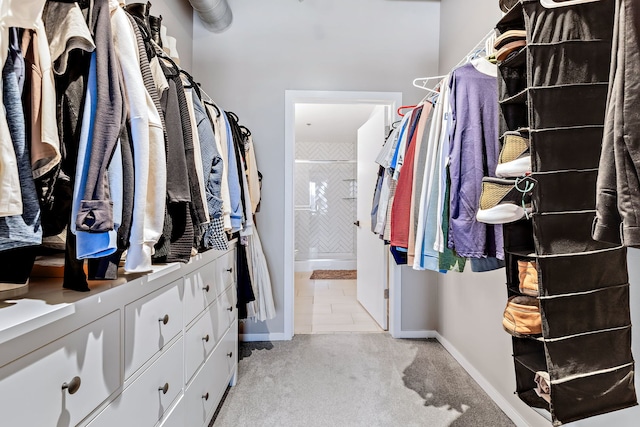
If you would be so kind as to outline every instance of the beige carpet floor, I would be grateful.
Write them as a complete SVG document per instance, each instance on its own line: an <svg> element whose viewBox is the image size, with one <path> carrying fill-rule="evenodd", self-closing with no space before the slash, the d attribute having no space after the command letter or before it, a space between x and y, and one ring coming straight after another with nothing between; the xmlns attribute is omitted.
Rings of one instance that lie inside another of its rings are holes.
<svg viewBox="0 0 640 427"><path fill-rule="evenodd" d="M239 376L237 385L230 389L212 422L214 427L423 427L510 427L514 425L448 352L436 340L395 340L385 333L369 334L298 335L291 341L285 342L243 343L240 348Z"/></svg>

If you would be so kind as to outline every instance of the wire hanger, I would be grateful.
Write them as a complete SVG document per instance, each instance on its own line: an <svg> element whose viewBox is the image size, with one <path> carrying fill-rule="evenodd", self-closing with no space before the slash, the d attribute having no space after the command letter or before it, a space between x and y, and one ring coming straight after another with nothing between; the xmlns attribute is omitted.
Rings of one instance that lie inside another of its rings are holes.
<svg viewBox="0 0 640 427"><path fill-rule="evenodd" d="M446 77L448 76L446 75L443 75L439 76L435 76L429 77L417 78L413 80L413 86L427 91L435 94L439 94L439 92L434 88L435 89L429 88L427 86L427 82L433 80L441 80Z"/></svg>
<svg viewBox="0 0 640 427"><path fill-rule="evenodd" d="M492 29L473 47L453 69L454 69L469 62L483 52L490 53L485 44L489 43L493 39L495 39L496 34L494 29ZM413 80L413 86L426 91L434 95L439 95L440 92L437 89L443 81L449 75L439 75L441 76L436 76L417 78ZM441 81L433 88L428 88L427 85L428 81L437 79ZM421 103L428 99L429 95L421 100ZM586 0L590 2L595 0Z"/></svg>

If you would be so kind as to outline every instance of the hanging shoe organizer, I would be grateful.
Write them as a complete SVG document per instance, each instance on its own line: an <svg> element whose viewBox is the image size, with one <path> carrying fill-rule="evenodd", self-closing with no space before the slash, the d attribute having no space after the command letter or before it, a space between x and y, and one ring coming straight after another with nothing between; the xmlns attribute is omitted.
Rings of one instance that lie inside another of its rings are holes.
<svg viewBox="0 0 640 427"><path fill-rule="evenodd" d="M634 385L634 362L631 351L631 330L626 248L594 241L590 236L595 215L595 190L607 96L614 16L614 1L597 1L547 8L537 0L522 0L507 13L496 27L499 34L515 29L526 29L528 45L499 64L499 94L502 116L499 131L521 130L529 135L531 145L533 217L504 225L508 296L520 295L518 261L535 261L538 275L538 296L542 320L542 336L521 338L513 337L513 350L516 379L516 393L529 406L549 410L554 426L636 405L637 401ZM550 379L550 404L535 392L535 374L540 371L548 372Z"/></svg>

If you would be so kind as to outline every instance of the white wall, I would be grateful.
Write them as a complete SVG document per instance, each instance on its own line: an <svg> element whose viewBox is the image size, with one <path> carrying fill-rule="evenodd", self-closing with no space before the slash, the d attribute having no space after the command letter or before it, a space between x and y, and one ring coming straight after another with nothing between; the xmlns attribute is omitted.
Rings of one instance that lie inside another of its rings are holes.
<svg viewBox="0 0 640 427"><path fill-rule="evenodd" d="M163 19L162 23L167 27L167 34L177 39L177 48L180 58L180 63L181 67L188 71L192 71L192 58L193 52L192 45L193 11L188 0L152 0L151 15L157 16L161 15ZM133 3L134 0L127 0L126 3ZM196 75L194 75L197 81L200 78Z"/></svg>
<svg viewBox="0 0 640 427"><path fill-rule="evenodd" d="M511 338L501 327L502 314L507 297L505 273L502 269L491 273L470 273L441 275L439 279L439 304L438 332L458 350L461 354L519 414L528 425L536 427L548 426L549 422L522 403L513 393L515 389L515 378L512 358ZM501 15L497 0L441 0L440 73L446 73L493 27ZM640 406L570 424L577 427L593 427L605 425L620 427L637 426L640 418ZM636 290L640 282L640 250L631 250L629 257L632 310L632 321L640 326L640 293ZM636 326L633 333L634 355L640 354L640 327ZM636 375L636 385L640 384Z"/></svg>
<svg viewBox="0 0 640 427"><path fill-rule="evenodd" d="M284 90L402 91L404 103L416 103L425 95L410 84L414 78L437 73L440 2L424 1L353 0L229 0L234 16L234 23L226 32L219 34L208 33L194 18L194 74L202 83L204 88L223 108L236 112L242 123L252 130L259 167L264 176L261 211L256 217L271 274L278 317L267 323L246 323L244 333L282 333L284 329L283 303L284 299L284 269L293 267L285 264L283 227L284 221Z"/></svg>

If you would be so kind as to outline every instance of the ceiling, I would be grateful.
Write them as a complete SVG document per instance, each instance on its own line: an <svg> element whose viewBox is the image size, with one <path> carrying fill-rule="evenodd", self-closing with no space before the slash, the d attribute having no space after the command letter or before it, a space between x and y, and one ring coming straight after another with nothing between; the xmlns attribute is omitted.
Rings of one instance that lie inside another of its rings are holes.
<svg viewBox="0 0 640 427"><path fill-rule="evenodd" d="M322 142L345 143L356 143L357 129L367 121L376 105L370 104L306 104L298 103L295 107L295 138L297 142Z"/></svg>

